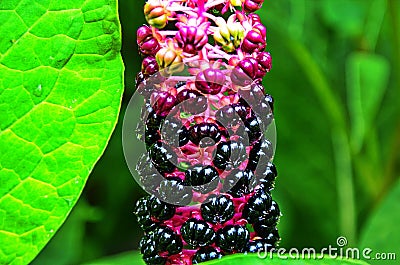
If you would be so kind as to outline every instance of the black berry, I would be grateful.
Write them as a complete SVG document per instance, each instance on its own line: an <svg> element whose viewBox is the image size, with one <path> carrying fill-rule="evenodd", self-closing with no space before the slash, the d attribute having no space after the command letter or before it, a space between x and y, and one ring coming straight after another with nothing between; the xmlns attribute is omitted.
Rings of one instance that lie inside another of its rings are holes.
<svg viewBox="0 0 400 265"><path fill-rule="evenodd" d="M217 235L217 239L216 243L223 251L230 252L240 252L245 249L250 236L250 234L246 227L239 225L228 225L218 230Z"/></svg>
<svg viewBox="0 0 400 265"><path fill-rule="evenodd" d="M170 173L174 171L176 167L177 161L177 157L175 153L169 145L160 141L158 141L153 145L151 146L149 151L150 155L151 158L155 166L160 172L161 173Z"/></svg>
<svg viewBox="0 0 400 265"><path fill-rule="evenodd" d="M166 179L162 181L161 180L160 186L158 190L159 198L172 204L181 205L186 205L190 203L192 199L192 190L188 187L183 185L183 182L178 178L169 178L171 179Z"/></svg>
<svg viewBox="0 0 400 265"><path fill-rule="evenodd" d="M208 103L208 99L199 92L195 90L185 89L181 91L180 91L177 96L176 98L178 103L181 110L192 114L198 114L203 112L207 109Z"/></svg>
<svg viewBox="0 0 400 265"><path fill-rule="evenodd" d="M196 264L207 261L221 258L222 256L222 254L214 248L209 246L205 247L203 247L198 250L192 258L192 264Z"/></svg>
<svg viewBox="0 0 400 265"><path fill-rule="evenodd" d="M201 147L204 147L211 146L220 141L221 137L221 133L217 125L212 123L207 123L203 122L205 123L196 124L189 128L189 138L194 144L199 145L201 141Z"/></svg>
<svg viewBox="0 0 400 265"><path fill-rule="evenodd" d="M255 223L255 222L264 220L266 216L269 216L271 210L275 211L275 204L273 207L271 195L268 193L261 191L256 193L248 200L248 201L244 208L243 207L242 217L246 219L250 223Z"/></svg>
<svg viewBox="0 0 400 265"><path fill-rule="evenodd" d="M170 255L177 254L182 250L183 246L182 241L180 238L174 231L167 227L161 227L155 230L157 231L153 232L155 233L156 245L158 249L158 250L162 252L167 251Z"/></svg>
<svg viewBox="0 0 400 265"><path fill-rule="evenodd" d="M173 217L175 213L175 206L173 205L168 204L161 201L157 198L155 196L151 196L149 199L149 203L148 207L152 217L160 221L168 220L169 219Z"/></svg>
<svg viewBox="0 0 400 265"><path fill-rule="evenodd" d="M150 158L147 154L142 155L137 164L136 169L139 175L140 182L145 190L146 190L150 192L154 191L159 185L163 177L154 166Z"/></svg>
<svg viewBox="0 0 400 265"><path fill-rule="evenodd" d="M137 201L133 211L137 218L137 220L139 224L144 231L149 231L155 228L156 224L151 220L151 215L149 211L149 202L148 197L145 197L141 198Z"/></svg>
<svg viewBox="0 0 400 265"><path fill-rule="evenodd" d="M226 196L222 195L217 197L213 195L212 197L207 199L207 202L201 205L201 214L204 220L214 224L218 223L222 224L231 219L234 215L234 205L231 199Z"/></svg>
<svg viewBox="0 0 400 265"><path fill-rule="evenodd" d="M181 121L174 117L168 117L164 122L161 128L161 135L163 140L167 142L172 146L182 146L186 144L189 140L188 129L187 131L186 127L182 125Z"/></svg>
<svg viewBox="0 0 400 265"><path fill-rule="evenodd" d="M245 132L247 133L248 137L250 143L254 143L255 141L259 140L262 135L261 126L261 121L258 117L254 116L253 116L246 119L245 124Z"/></svg>
<svg viewBox="0 0 400 265"><path fill-rule="evenodd" d="M244 195L249 194L252 190L251 185L253 176L253 172L247 169L246 170L234 169L229 174L226 178L223 185L224 191L228 192L230 194L234 197L240 197Z"/></svg>
<svg viewBox="0 0 400 265"><path fill-rule="evenodd" d="M254 172L256 177L254 178L256 182L252 184L252 187L255 187L256 185L260 185L260 188L267 192L271 190L274 186L275 179L277 176L277 170L275 166L272 162L268 162L266 167L262 166L261 167L257 167L256 171Z"/></svg>
<svg viewBox="0 0 400 265"><path fill-rule="evenodd" d="M216 235L214 231L205 221L199 220L193 218L186 221L182 226L180 230L182 237L185 241L187 243L195 247L211 245L215 241Z"/></svg>
<svg viewBox="0 0 400 265"><path fill-rule="evenodd" d="M271 142L263 138L261 138L255 142L251 150L250 150L248 163L247 168L253 171L255 171L259 166L262 171L262 167L266 166L271 159L273 155L273 148Z"/></svg>
<svg viewBox="0 0 400 265"><path fill-rule="evenodd" d="M253 253L266 252L271 251L274 246L266 242L265 240L261 239L256 239L256 240L248 242L246 251L249 253Z"/></svg>
<svg viewBox="0 0 400 265"><path fill-rule="evenodd" d="M230 170L239 166L247 157L246 148L242 141L234 141L220 142L217 146L214 156L213 163L216 168L223 170Z"/></svg>
<svg viewBox="0 0 400 265"><path fill-rule="evenodd" d="M246 120L247 113L247 109L244 105L240 103L235 103L237 104L233 104L225 106L218 110L215 115L218 122L219 123L223 126L231 129L239 125Z"/></svg>
<svg viewBox="0 0 400 265"><path fill-rule="evenodd" d="M193 190L195 190L202 193L206 193L211 191L215 189L219 182L219 176L218 172L214 167L210 166L204 166L199 164L194 166L193 166L186 170L185 175L185 184L188 186L193 186ZM195 187L200 186L202 187Z"/></svg>

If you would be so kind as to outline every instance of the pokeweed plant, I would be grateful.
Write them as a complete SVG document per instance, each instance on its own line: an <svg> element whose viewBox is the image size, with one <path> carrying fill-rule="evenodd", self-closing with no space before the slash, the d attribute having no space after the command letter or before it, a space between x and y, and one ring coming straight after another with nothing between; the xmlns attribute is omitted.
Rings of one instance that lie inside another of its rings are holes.
<svg viewBox="0 0 400 265"><path fill-rule="evenodd" d="M0 264L28 264L49 241L64 221L79 197L89 174L104 150L116 123L119 111L123 89L123 66L120 54L121 42L120 27L117 14L117 3L113 0L94 0L32 1L19 0L15 1L0 1L0 189Z"/></svg>
<svg viewBox="0 0 400 265"><path fill-rule="evenodd" d="M231 253L255 253L274 249L281 238L276 227L281 214L278 205L270 195L278 172L272 162L274 147L266 133L273 120L273 97L265 92L261 79L271 70L272 56L266 51L266 28L255 11L261 8L263 1L200 0L196 1L148 0L144 6L144 14L148 24L137 29L137 42L142 58L142 69L136 80L137 92L145 97L145 105L142 110L143 124L138 130L138 135L145 143L148 150L138 163L139 183L151 194L137 201L134 211L142 228L146 232L140 243L140 249L146 264L194 264L220 258Z"/></svg>

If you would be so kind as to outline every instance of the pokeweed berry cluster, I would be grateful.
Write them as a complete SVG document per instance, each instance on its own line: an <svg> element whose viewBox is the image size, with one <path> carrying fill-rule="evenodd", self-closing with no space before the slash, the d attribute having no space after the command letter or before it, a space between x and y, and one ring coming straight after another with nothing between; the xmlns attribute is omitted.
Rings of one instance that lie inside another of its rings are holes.
<svg viewBox="0 0 400 265"><path fill-rule="evenodd" d="M196 264L234 253L253 253L274 248L280 239L276 226L281 215L278 204L270 197L278 171L272 162L274 152L272 144L265 133L273 120L273 97L265 92L261 79L271 70L272 62L270 54L264 51L266 47L266 30L258 15L253 13L261 7L263 0L148 0L144 7L144 14L148 24L137 29L137 42L142 59L142 67L136 78L136 91L145 97L145 103L142 109L142 122L137 132L139 138L145 142L147 152L139 159L136 169L142 186L150 195L138 200L134 208L138 222L145 232L140 244L140 250L146 264Z"/></svg>

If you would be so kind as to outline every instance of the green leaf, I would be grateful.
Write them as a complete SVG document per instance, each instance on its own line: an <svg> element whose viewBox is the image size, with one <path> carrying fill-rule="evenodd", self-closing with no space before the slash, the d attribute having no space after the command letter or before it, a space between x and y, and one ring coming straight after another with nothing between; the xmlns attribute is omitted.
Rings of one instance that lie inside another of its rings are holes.
<svg viewBox="0 0 400 265"><path fill-rule="evenodd" d="M346 69L347 79L347 89L349 109L351 120L351 138L353 146L357 152L361 148L367 132L372 128L381 103L382 99L387 87L390 67L388 61L383 57L379 55L357 52L350 55L347 61Z"/></svg>
<svg viewBox="0 0 400 265"><path fill-rule="evenodd" d="M372 256L376 253L395 253L398 260L400 256L399 245L400 247L400 229L399 225L400 221L400 181L398 181L391 191L372 215L367 222L362 232L360 242L361 247L372 249ZM371 260L371 264L398 264L398 261L394 260Z"/></svg>
<svg viewBox="0 0 400 265"><path fill-rule="evenodd" d="M77 200L94 165L103 152L117 121L123 88L123 66L120 54L121 41L116 2L112 0L67 0L63 1L37 0L9 0L0 2L0 155L0 264L28 264L46 244L64 221Z"/></svg>
<svg viewBox="0 0 400 265"><path fill-rule="evenodd" d="M69 215L67 219L56 234L40 253L29 265L54 265L56 260L57 265L62 265L79 264L79 261L82 256L87 257L89 251L87 247L89 240L84 236L88 221L92 224L100 220L106 219L103 212L99 208L91 206L83 197L81 197Z"/></svg>
<svg viewBox="0 0 400 265"><path fill-rule="evenodd" d="M193 116L193 114L192 113L182 112L180 114L180 118L185 119L187 119Z"/></svg>
<svg viewBox="0 0 400 265"><path fill-rule="evenodd" d="M133 251L131 252L121 253L119 254L107 257L101 259L86 263L83 265L112 265L110 264L117 265L145 265L145 264L142 259L142 255L138 252L137 251Z"/></svg>
<svg viewBox="0 0 400 265"><path fill-rule="evenodd" d="M269 258L269 256L265 259L259 258L257 254L246 255L242 254L238 254L234 255L226 256L221 259L214 260L202 263L200 264L209 265L221 264L238 265L255 265L259 264L278 265L283 265L287 264L296 265L367 265L366 262L347 259L332 259L325 257L322 259L295 259L291 258L286 255L281 258L274 254L273 259ZM145 263L141 259L140 253L136 252L129 252L120 254L84 264L85 265L141 265Z"/></svg>
<svg viewBox="0 0 400 265"><path fill-rule="evenodd" d="M333 30L337 31L341 35L353 37L361 34L363 26L365 22L364 19L366 16L369 1L357 0L353 1L343 0L337 0L333 1L329 0L318 1L321 6L321 13L325 23L329 25Z"/></svg>

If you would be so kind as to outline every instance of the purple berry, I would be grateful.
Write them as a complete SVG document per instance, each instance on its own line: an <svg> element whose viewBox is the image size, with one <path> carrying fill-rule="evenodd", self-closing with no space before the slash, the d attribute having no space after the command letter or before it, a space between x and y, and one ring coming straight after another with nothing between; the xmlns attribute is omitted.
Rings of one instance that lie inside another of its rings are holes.
<svg viewBox="0 0 400 265"><path fill-rule="evenodd" d="M238 65L232 70L231 75L231 79L234 84L241 86L247 86L251 84L255 79L258 71L258 64L257 60L251 57L246 57L238 63Z"/></svg>
<svg viewBox="0 0 400 265"><path fill-rule="evenodd" d="M208 37L205 31L201 28L200 28L193 26L182 26L179 30L175 37L180 48L181 47L182 48L184 52L191 54L195 54L204 47L204 46L208 41Z"/></svg>
<svg viewBox="0 0 400 265"><path fill-rule="evenodd" d="M242 43L241 47L243 51L248 53L259 52L264 50L266 46L266 42L265 38L263 38L262 34L257 30L250 30L246 35Z"/></svg>
<svg viewBox="0 0 400 265"><path fill-rule="evenodd" d="M157 92L153 93L151 101L153 108L157 114L164 117L168 115L171 109L175 106L176 100L175 96L172 95L168 92L163 91L161 92Z"/></svg>
<svg viewBox="0 0 400 265"><path fill-rule="evenodd" d="M197 145L202 144L199 146L204 147L211 146L220 141L221 137L221 133L217 125L213 123L207 123L203 123L197 124L190 127L189 132L189 137L190 141Z"/></svg>
<svg viewBox="0 0 400 265"><path fill-rule="evenodd" d="M154 56L160 48L158 41L153 37L152 31L150 27L145 25L142 26L137 29L137 43L139 47L139 50L142 55L152 55Z"/></svg>
<svg viewBox="0 0 400 265"><path fill-rule="evenodd" d="M155 74L157 71L158 73L159 68L157 63L155 57L151 56L147 56L149 57L144 58L142 62L142 72L146 75L150 75L148 76Z"/></svg>
<svg viewBox="0 0 400 265"><path fill-rule="evenodd" d="M205 97L199 92L195 90L185 89L183 89L183 90L179 92L176 98L177 102L182 110L189 113L194 114L198 114L203 112L207 109L208 103L207 98Z"/></svg>
<svg viewBox="0 0 400 265"><path fill-rule="evenodd" d="M246 13L254 12L260 9L261 8L264 1L265 0L245 0L243 4L243 8Z"/></svg>
<svg viewBox="0 0 400 265"><path fill-rule="evenodd" d="M221 90L226 79L225 76L221 70L209 68L205 70L198 73L196 77L195 84L196 88L200 91L205 94L209 94L213 95L218 94Z"/></svg>

